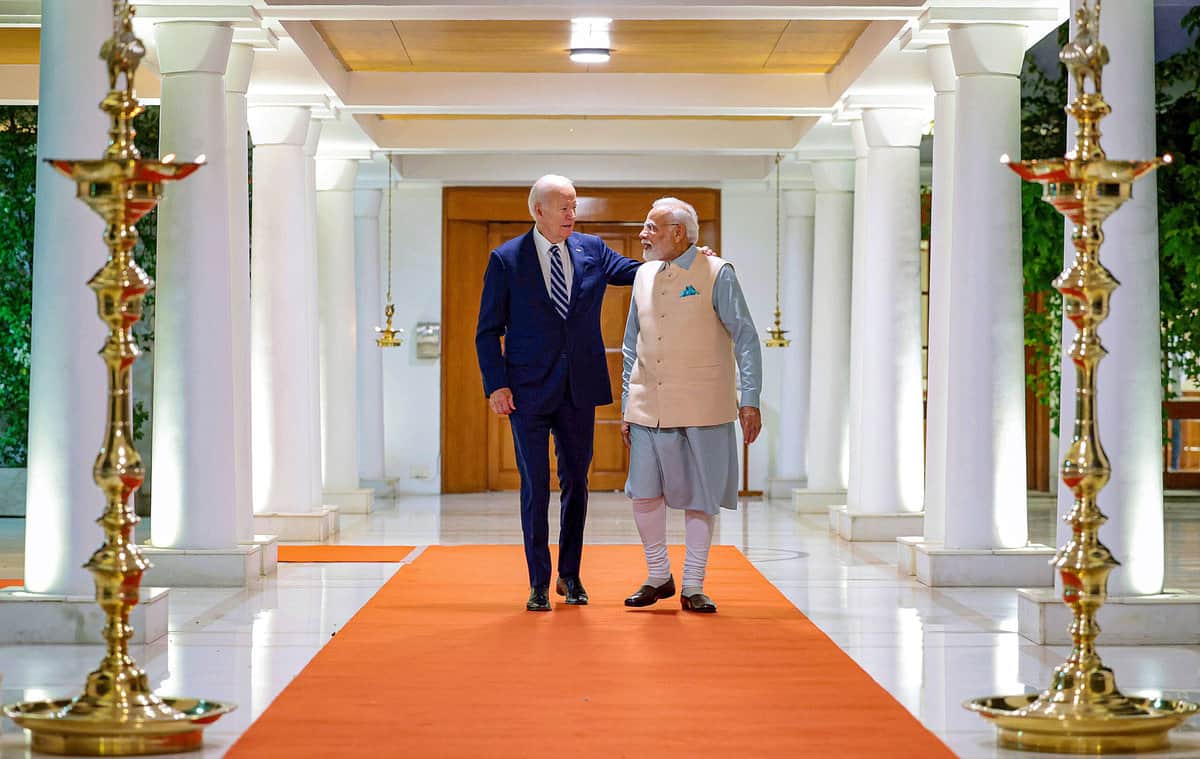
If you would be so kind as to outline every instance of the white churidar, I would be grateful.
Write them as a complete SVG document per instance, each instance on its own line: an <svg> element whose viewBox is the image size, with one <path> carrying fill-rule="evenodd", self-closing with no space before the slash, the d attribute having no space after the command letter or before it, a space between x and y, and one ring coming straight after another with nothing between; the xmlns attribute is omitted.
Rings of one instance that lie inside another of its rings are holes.
<svg viewBox="0 0 1200 759"><path fill-rule="evenodd" d="M806 445L810 379L809 354L811 341L814 193L810 190L784 190L781 211L784 215L781 260L781 302L784 325L789 328L790 345L783 349L783 383L780 401L779 435L776 456L776 472L772 482L771 497L789 497L793 488L802 486L806 479Z"/></svg>
<svg viewBox="0 0 1200 759"><path fill-rule="evenodd" d="M319 287L321 417L324 487L326 491L354 490L359 488L357 424L356 360L355 251L354 186L358 168L357 160L317 160L316 171L317 240Z"/></svg>
<svg viewBox="0 0 1200 759"><path fill-rule="evenodd" d="M816 188L812 300L811 377L809 400L807 461L807 488L811 491L846 491L848 471L848 397L850 338L850 307L855 163L850 161L815 161L812 170Z"/></svg>
<svg viewBox="0 0 1200 759"><path fill-rule="evenodd" d="M253 47L243 44L233 44L231 49L225 77L228 171L228 194L232 296L232 344L234 390L233 403L236 517L236 532L239 543L253 540L253 523L250 388L250 285L249 270L250 234L249 219L247 91L254 57Z"/></svg>
<svg viewBox="0 0 1200 759"><path fill-rule="evenodd" d="M862 395L862 335L868 315L868 301L866 294L865 262L866 258L868 220L868 173L870 154L862 119L850 122L855 152L855 190L853 220L851 277L851 310L850 333L848 433L848 474L846 507L856 510L861 500L862 481L865 475L860 463L862 452L862 426L861 421Z"/></svg>
<svg viewBox="0 0 1200 759"><path fill-rule="evenodd" d="M858 458L859 503L849 503L849 511L870 514L912 514L921 511L923 500L923 397L921 355L919 144L927 115L921 109L865 109L862 120L869 149L867 185L867 237L861 269L864 281L862 302L856 284L854 296L864 318L856 336L860 338L861 454Z"/></svg>
<svg viewBox="0 0 1200 759"><path fill-rule="evenodd" d="M208 163L184 182L168 184L159 208L155 330L153 441L155 471L151 531L152 544L158 548L215 549L232 547L236 541L236 507L234 447L230 247L224 75L232 39L232 28L226 24L207 22L175 22L156 25L162 79L160 154L176 154L181 161L204 155Z"/></svg>
<svg viewBox="0 0 1200 759"><path fill-rule="evenodd" d="M927 60L935 93L932 174L931 222L929 268L928 346L927 371L926 480L924 540L941 543L945 537L945 494L947 430L948 355L950 322L950 275L953 247L951 238L953 201L956 92L957 82L949 44L932 46L927 51Z"/></svg>
<svg viewBox="0 0 1200 759"><path fill-rule="evenodd" d="M303 150L310 119L308 108L263 105L249 108L248 119L254 145L253 180L251 282L251 383L253 490L255 513L307 513L320 504L313 496L310 480L309 418L312 410L308 381L308 318L306 297L308 281L317 275L306 267L306 195L297 189L305 188L305 158Z"/></svg>
<svg viewBox="0 0 1200 759"><path fill-rule="evenodd" d="M949 35L958 82L953 187L968 189L954 194L946 391L945 500L945 544L947 548L1020 548L1027 543L1025 448L1025 410L1020 179L998 159L1002 154L1017 159L1020 151L1020 71L1024 53L1025 27L1013 25L982 24L951 28Z"/></svg>
<svg viewBox="0 0 1200 759"><path fill-rule="evenodd" d="M1104 223L1105 240L1099 258L1121 284L1111 298L1109 318L1099 326L1100 339L1110 355L1097 367L1097 412L1100 440L1112 464L1111 480L1098 496L1098 505L1110 520L1100 529L1100 539L1121 563L1108 578L1108 595L1117 597L1160 593L1164 584L1164 558L1159 310L1159 277L1156 180L1154 173L1135 184L1132 198ZM1103 5L1102 33L1111 53L1111 62L1104 68L1104 95L1113 113L1101 122L1102 145L1109 156L1120 159L1148 159L1156 153L1153 4L1138 0L1109 0ZM1068 321L1063 332L1064 363L1061 402L1059 462L1070 445L1074 420L1075 375L1066 353L1076 330ZM1073 494L1058 480L1058 514L1067 514L1073 504ZM1059 522L1058 544L1066 543L1070 528ZM1066 261L1075 254L1068 238L1066 242ZM1075 145L1073 122L1067 146Z"/></svg>
<svg viewBox="0 0 1200 759"><path fill-rule="evenodd" d="M354 192L355 275L357 319L357 399L359 477L366 479L384 479L382 365L382 349L376 345L375 325L383 325L383 303L380 286L380 212L382 192L374 189L360 190Z"/></svg>
<svg viewBox="0 0 1200 759"><path fill-rule="evenodd" d="M313 119L309 123L304 143L305 197L303 224L305 236L304 259L304 305L303 316L306 332L306 394L309 400L308 426L309 454L309 485L313 502L323 505L323 456L322 451L320 365L318 258L317 245L316 169L315 158L324 121Z"/></svg>
<svg viewBox="0 0 1200 759"><path fill-rule="evenodd" d="M79 3L75 0L44 0L41 6L36 204L34 238L24 588L34 593L89 596L93 588L91 577L81 566L104 539L94 520L103 512L105 499L93 480L92 468L103 437L107 393L105 364L97 355L109 331L96 315L95 297L85 284L106 261L101 218L75 197L75 185L43 161L48 158L100 158L107 143L108 118L96 108L80 105L96 103L108 87L104 67L96 62L95 53L112 32L111 5L102 2Z"/></svg>

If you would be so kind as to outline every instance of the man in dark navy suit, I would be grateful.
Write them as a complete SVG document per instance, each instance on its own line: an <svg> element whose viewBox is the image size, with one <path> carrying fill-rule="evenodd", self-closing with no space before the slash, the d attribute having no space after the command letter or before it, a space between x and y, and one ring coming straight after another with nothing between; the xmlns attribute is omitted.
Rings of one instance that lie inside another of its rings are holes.
<svg viewBox="0 0 1200 759"><path fill-rule="evenodd" d="M531 232L508 241L491 252L485 275L476 335L476 347L486 395L493 412L510 417L521 484L521 516L530 587L527 610L549 611L550 560L548 514L550 491L548 436L554 434L561 494L558 576L555 589L571 605L585 605L589 600L579 574L588 497L587 475L593 453L595 407L613 402L600 325L601 307L607 284L630 286L640 263L610 250L599 237L573 232L576 215L576 191L565 177L547 174L532 186L528 205L535 224Z"/></svg>

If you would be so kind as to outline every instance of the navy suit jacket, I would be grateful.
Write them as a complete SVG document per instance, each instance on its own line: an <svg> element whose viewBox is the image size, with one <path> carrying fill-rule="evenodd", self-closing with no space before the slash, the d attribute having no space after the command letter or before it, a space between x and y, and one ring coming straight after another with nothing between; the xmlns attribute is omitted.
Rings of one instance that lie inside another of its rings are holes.
<svg viewBox="0 0 1200 759"><path fill-rule="evenodd" d="M600 324L601 305L608 284L631 286L640 263L610 250L599 237L574 232L559 246L571 255L573 271L569 310L565 320L559 317L548 294L531 231L506 242L491 252L486 270L476 333L476 348L486 396L503 386L512 389L517 413L549 413L561 402L564 387L569 386L571 400L576 407L607 405L613 400ZM505 337L502 353L500 338Z"/></svg>

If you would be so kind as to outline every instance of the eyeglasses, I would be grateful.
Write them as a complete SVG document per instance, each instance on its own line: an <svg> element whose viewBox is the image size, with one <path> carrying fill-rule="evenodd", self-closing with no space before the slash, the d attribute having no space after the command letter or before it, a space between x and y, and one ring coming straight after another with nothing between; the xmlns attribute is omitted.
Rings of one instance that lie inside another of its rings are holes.
<svg viewBox="0 0 1200 759"><path fill-rule="evenodd" d="M643 224L642 229L644 231L652 234L658 230L658 228L656 224L652 222L647 222ZM684 226L680 223L670 223L665 226L667 227L678 226Z"/></svg>

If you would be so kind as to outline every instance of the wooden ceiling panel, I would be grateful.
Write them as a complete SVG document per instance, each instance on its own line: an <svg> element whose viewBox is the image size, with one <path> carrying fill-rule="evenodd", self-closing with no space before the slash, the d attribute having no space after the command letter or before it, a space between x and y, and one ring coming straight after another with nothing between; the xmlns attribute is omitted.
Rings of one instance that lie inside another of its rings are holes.
<svg viewBox="0 0 1200 759"><path fill-rule="evenodd" d="M866 22L840 21L732 20L640 21L615 21L611 29L613 58L606 64L588 66L571 62L567 56L570 34L570 21L327 21L314 23L319 33L349 71L554 73L593 72L618 73L825 73L838 63L867 26Z"/></svg>
<svg viewBox="0 0 1200 759"><path fill-rule="evenodd" d="M2 28L0 32L0 65L30 65L39 63L40 37L40 30L36 28Z"/></svg>

